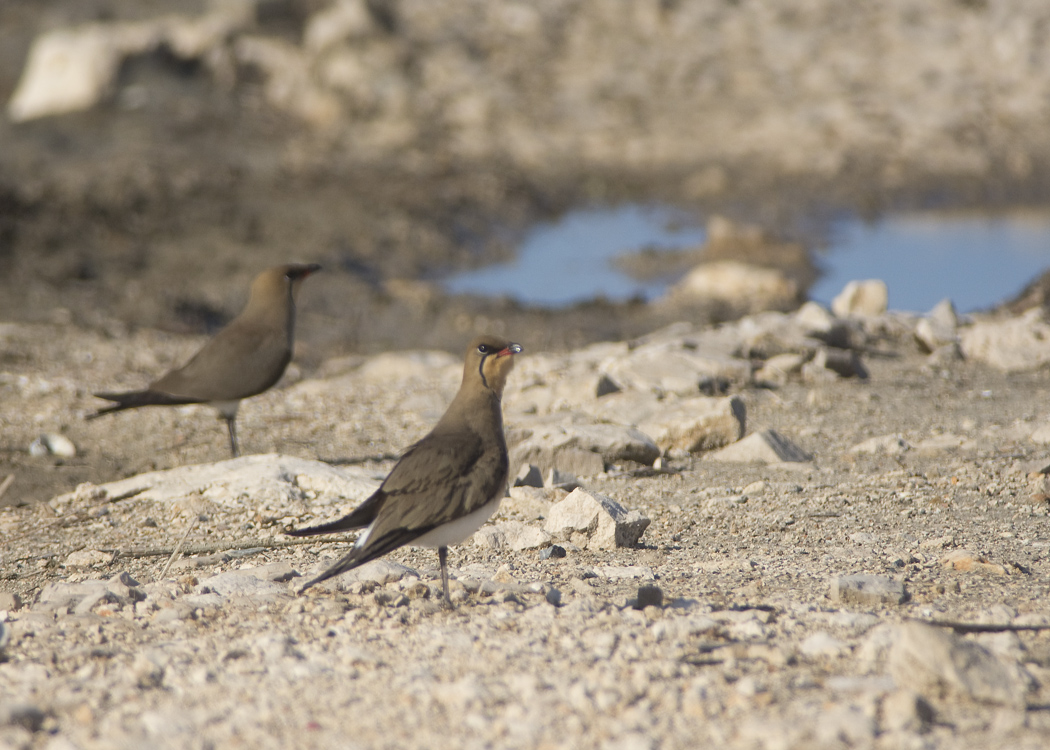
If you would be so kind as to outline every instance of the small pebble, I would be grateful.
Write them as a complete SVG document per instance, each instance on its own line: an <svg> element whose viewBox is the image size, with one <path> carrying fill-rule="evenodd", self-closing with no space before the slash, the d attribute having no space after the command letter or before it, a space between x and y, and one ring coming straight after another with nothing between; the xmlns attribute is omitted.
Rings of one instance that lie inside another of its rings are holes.
<svg viewBox="0 0 1050 750"><path fill-rule="evenodd" d="M633 606L635 609L642 610L649 606L658 607L663 607L664 596L662 591L658 586L652 585L643 585L638 588L637 596Z"/></svg>
<svg viewBox="0 0 1050 750"><path fill-rule="evenodd" d="M541 550L538 557L542 560L557 558L563 558L567 555L565 548L559 545L552 545Z"/></svg>
<svg viewBox="0 0 1050 750"><path fill-rule="evenodd" d="M30 455L36 457L51 455L67 458L75 457L77 452L74 444L67 437L57 434L46 434L41 435L29 445L29 451Z"/></svg>

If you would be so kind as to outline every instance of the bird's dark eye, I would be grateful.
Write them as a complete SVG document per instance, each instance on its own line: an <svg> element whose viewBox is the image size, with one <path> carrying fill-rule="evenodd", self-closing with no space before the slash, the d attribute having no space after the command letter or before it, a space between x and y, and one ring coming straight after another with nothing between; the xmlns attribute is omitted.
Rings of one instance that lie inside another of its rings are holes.
<svg viewBox="0 0 1050 750"><path fill-rule="evenodd" d="M482 354L486 354L490 352L490 347L486 344L481 344L477 347L477 351Z"/></svg>

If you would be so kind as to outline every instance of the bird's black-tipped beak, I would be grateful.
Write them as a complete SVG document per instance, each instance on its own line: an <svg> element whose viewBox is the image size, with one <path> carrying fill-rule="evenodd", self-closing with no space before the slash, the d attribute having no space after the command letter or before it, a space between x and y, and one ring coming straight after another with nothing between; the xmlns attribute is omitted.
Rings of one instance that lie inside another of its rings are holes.
<svg viewBox="0 0 1050 750"><path fill-rule="evenodd" d="M521 345L516 343L512 343L507 347L499 351L497 354L498 357L509 356L521 353L523 349Z"/></svg>
<svg viewBox="0 0 1050 750"><path fill-rule="evenodd" d="M287 274L288 278L292 280L300 280L322 269L322 265L315 263L307 264L298 265L290 269Z"/></svg>

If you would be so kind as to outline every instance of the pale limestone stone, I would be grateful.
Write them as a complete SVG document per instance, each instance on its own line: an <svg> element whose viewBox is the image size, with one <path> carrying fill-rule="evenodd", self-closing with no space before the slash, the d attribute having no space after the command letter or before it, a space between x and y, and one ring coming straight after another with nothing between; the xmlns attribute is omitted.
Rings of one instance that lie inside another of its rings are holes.
<svg viewBox="0 0 1050 750"><path fill-rule="evenodd" d="M500 523L497 527L502 534L506 545L511 551L521 551L545 548L551 544L551 535L542 529L519 521L507 521Z"/></svg>
<svg viewBox="0 0 1050 750"><path fill-rule="evenodd" d="M575 544L578 535L588 549L608 549L633 546L649 524L649 519L637 511L628 510L611 498L579 488L575 490L564 500L552 506L544 526L545 530L555 538L570 538Z"/></svg>
<svg viewBox="0 0 1050 750"><path fill-rule="evenodd" d="M830 595L833 601L851 604L857 604L870 606L884 604L900 604L906 600L907 596L903 583L887 577L864 574L841 576L832 579Z"/></svg>
<svg viewBox="0 0 1050 750"><path fill-rule="evenodd" d="M1031 678L1019 664L998 658L976 642L957 636L949 630L911 621L896 628L895 639L888 658L889 671L899 686L927 695L957 694L980 702L1023 707L1032 684Z"/></svg>
<svg viewBox="0 0 1050 750"><path fill-rule="evenodd" d="M728 260L705 263L697 266L680 281L671 287L660 300L660 304L723 303L751 312L791 307L796 304L799 294L798 284L780 270Z"/></svg>
<svg viewBox="0 0 1050 750"><path fill-rule="evenodd" d="M338 1L307 18L303 34L303 43L306 49L315 52L321 51L347 39L364 36L373 31L373 25L366 3L362 0L336 0Z"/></svg>
<svg viewBox="0 0 1050 750"><path fill-rule="evenodd" d="M957 344L958 338L958 319L953 305L950 299L945 299L932 309L929 314L918 322L915 329L915 338L926 352L932 353L945 346Z"/></svg>
<svg viewBox="0 0 1050 750"><path fill-rule="evenodd" d="M832 311L836 316L844 318L852 316L863 317L873 317L881 315L886 312L888 305L888 290L885 282L878 280L869 280L859 281L855 280L847 283L841 292L833 299L831 307Z"/></svg>
<svg viewBox="0 0 1050 750"><path fill-rule="evenodd" d="M660 450L650 437L634 427L610 424L575 423L562 417L556 420L547 418L531 421L519 421L517 430L507 435L510 447L511 465L534 464L545 474L553 468L573 473L583 465L590 474L599 472L598 461L608 464L629 461L650 465L660 454ZM577 451L587 451L601 458L595 459L581 456ZM563 452L566 457L563 462L559 457Z"/></svg>
<svg viewBox="0 0 1050 750"><path fill-rule="evenodd" d="M213 463L185 466L163 471L150 472L103 485L81 485L76 491L53 498L49 504L58 512L91 496L93 502L134 497L137 502L176 503L202 498L229 507L238 507L250 502L255 509L269 508L291 514L305 512L308 500L311 511L318 505L348 503L351 507L367 498L380 484L369 472L346 467L335 467L323 462L275 454L257 454Z"/></svg>
<svg viewBox="0 0 1050 750"><path fill-rule="evenodd" d="M1050 325L1043 318L1041 310L1035 309L1019 317L1000 320L984 320L962 329L960 340L961 349L966 359L982 362L1005 372L1018 372L1036 369L1050 362Z"/></svg>
<svg viewBox="0 0 1050 750"><path fill-rule="evenodd" d="M874 437L857 444L850 448L849 452L855 454L864 454L898 456L909 450L911 447L901 434L894 434Z"/></svg>
<svg viewBox="0 0 1050 750"><path fill-rule="evenodd" d="M699 397L676 401L648 417L639 424L639 428L653 439L662 451L677 449L692 452L703 452L723 447L740 439L746 430L746 408L742 399L736 396L725 398Z"/></svg>
<svg viewBox="0 0 1050 750"><path fill-rule="evenodd" d="M741 440L706 456L708 460L743 463L784 464L808 462L812 459L811 455L773 430L764 430L752 434Z"/></svg>

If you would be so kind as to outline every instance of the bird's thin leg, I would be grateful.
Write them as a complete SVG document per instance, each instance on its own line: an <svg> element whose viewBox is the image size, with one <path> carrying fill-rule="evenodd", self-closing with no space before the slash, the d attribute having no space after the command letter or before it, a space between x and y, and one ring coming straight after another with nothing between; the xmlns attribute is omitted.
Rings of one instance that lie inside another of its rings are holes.
<svg viewBox="0 0 1050 750"><path fill-rule="evenodd" d="M229 434L231 453L234 458L240 457L235 425L235 416L230 417L224 417L227 424Z"/></svg>
<svg viewBox="0 0 1050 750"><path fill-rule="evenodd" d="M449 581L447 567L447 560L448 550L447 546L438 546L438 552L442 581L444 602L444 606L450 609L453 608L450 596L449 587Z"/></svg>

